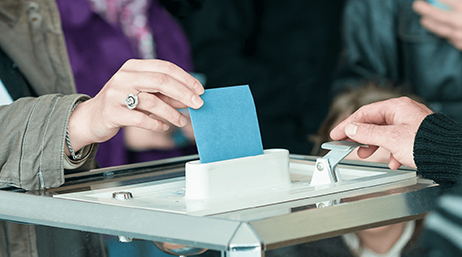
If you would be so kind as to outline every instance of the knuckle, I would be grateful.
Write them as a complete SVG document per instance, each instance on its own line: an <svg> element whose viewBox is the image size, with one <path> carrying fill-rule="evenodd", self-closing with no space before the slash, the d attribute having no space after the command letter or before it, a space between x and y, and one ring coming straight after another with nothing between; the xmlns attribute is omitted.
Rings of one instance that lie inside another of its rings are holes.
<svg viewBox="0 0 462 257"><path fill-rule="evenodd" d="M117 99L117 90L111 87L105 90L106 99Z"/></svg>
<svg viewBox="0 0 462 257"><path fill-rule="evenodd" d="M141 127L141 128L145 127L145 125L147 121L148 117L146 115L139 112L136 112L133 116L133 122L136 127Z"/></svg>
<svg viewBox="0 0 462 257"><path fill-rule="evenodd" d="M130 69L133 65L134 67L135 63L139 60L134 59L130 59L126 61L121 67L121 69Z"/></svg>
<svg viewBox="0 0 462 257"><path fill-rule="evenodd" d="M403 96L397 99L407 104L408 103L414 102L410 99L410 98L406 96Z"/></svg>
<svg viewBox="0 0 462 257"><path fill-rule="evenodd" d="M151 96L144 100L144 99L142 100L146 102L147 106L148 110L149 109L157 108L161 103L161 100L160 99L156 97L151 95Z"/></svg>
<svg viewBox="0 0 462 257"><path fill-rule="evenodd" d="M177 69L179 68L174 64L170 62L164 61L162 61L161 64L162 69L167 72L173 72Z"/></svg>
<svg viewBox="0 0 462 257"><path fill-rule="evenodd" d="M168 83L169 79L168 75L167 75L163 73L156 73L155 78L154 78L157 84L160 85L164 85Z"/></svg>

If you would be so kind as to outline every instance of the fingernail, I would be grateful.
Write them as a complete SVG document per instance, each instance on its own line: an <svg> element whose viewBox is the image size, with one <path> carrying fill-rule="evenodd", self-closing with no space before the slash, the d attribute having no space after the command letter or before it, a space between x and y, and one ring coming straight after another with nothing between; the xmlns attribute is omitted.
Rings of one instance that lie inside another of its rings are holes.
<svg viewBox="0 0 462 257"><path fill-rule="evenodd" d="M348 137L350 137L355 136L357 132L358 126L356 123L352 123L348 124L345 128L345 132Z"/></svg>
<svg viewBox="0 0 462 257"><path fill-rule="evenodd" d="M199 95L204 93L204 89L199 83L195 83L194 88L195 92L199 94Z"/></svg>
<svg viewBox="0 0 462 257"><path fill-rule="evenodd" d="M203 101L199 96L195 95L194 94L191 100L192 103L194 107L198 108L202 106L203 105Z"/></svg>
<svg viewBox="0 0 462 257"><path fill-rule="evenodd" d="M163 124L162 127L163 130L166 131L169 129L169 125L165 124Z"/></svg>
<svg viewBox="0 0 462 257"><path fill-rule="evenodd" d="M185 116L181 116L179 122L181 126L182 127L183 127L188 124L188 120Z"/></svg>

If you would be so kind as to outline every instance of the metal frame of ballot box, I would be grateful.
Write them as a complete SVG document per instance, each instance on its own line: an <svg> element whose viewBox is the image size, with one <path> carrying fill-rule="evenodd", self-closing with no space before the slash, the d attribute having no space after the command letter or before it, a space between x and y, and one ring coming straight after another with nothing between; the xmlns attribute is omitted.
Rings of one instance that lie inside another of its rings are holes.
<svg viewBox="0 0 462 257"><path fill-rule="evenodd" d="M265 255L265 251L282 247L314 241L364 229L422 218L433 209L436 199L439 194L439 186L432 181L416 177L369 187L362 187L335 193L312 197L308 195L299 199L200 216L130 207L104 204L61 198L56 196L76 192L86 192L148 182L159 182L185 176L185 162L195 160L199 157L195 155L157 161L92 170L87 172L66 175L66 183L59 188L33 192L23 192L16 190L0 190L0 219L5 220L50 226L152 241L174 243L196 248L205 248L220 251L224 257L260 257ZM376 164L354 161L342 161L341 164L349 167L369 166L375 169L386 169L386 165ZM290 155L290 159L313 165L317 162L315 157L300 155ZM330 206L318 206L323 202L336 202Z"/></svg>

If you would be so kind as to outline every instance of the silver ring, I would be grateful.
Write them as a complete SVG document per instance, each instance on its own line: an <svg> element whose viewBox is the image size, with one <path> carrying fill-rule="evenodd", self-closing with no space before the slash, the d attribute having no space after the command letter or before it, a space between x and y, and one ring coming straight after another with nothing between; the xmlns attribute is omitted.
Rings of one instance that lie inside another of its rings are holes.
<svg viewBox="0 0 462 257"><path fill-rule="evenodd" d="M137 95L139 94L139 91L136 95L130 94L125 98L125 103L130 110L135 109L139 103Z"/></svg>

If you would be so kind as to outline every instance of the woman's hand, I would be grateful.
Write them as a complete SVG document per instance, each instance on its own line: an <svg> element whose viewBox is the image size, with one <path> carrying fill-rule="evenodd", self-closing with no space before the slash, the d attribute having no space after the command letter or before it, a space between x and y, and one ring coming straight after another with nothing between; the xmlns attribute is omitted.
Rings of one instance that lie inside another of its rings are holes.
<svg viewBox="0 0 462 257"><path fill-rule="evenodd" d="M203 102L200 96L205 90L199 81L177 66L169 62L158 60L128 60L106 84L103 88L94 98L79 104L71 115L69 121L69 136L72 148L76 151L88 144L107 141L115 135L121 127L136 127L153 131L164 131L169 129L169 123L182 128L188 123L188 119L176 109L190 107L196 109L202 106ZM130 110L124 102L129 94L137 95L139 102L135 109Z"/></svg>

